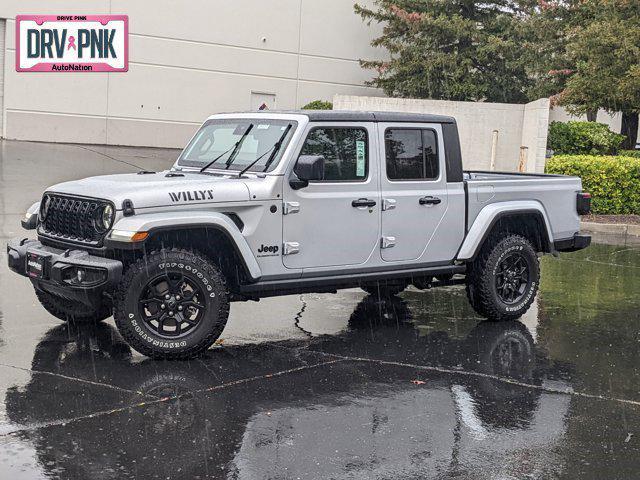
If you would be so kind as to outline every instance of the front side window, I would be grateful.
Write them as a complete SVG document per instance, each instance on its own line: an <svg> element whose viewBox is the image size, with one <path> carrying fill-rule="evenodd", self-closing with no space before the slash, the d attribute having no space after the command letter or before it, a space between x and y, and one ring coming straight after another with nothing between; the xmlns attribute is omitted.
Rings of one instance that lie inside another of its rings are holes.
<svg viewBox="0 0 640 480"><path fill-rule="evenodd" d="M325 159L325 174L324 181L328 182L343 181L364 181L368 174L368 141L366 129L360 128L335 127L319 127L310 131L299 155L322 155Z"/></svg>
<svg viewBox="0 0 640 480"><path fill-rule="evenodd" d="M241 170L262 156L262 157L249 171L260 172L264 170L275 144L287 133L280 148L268 167L267 171L272 170L277 164L285 149L295 129L296 122L283 120L255 119L236 119L232 120L212 120L205 123L185 149L178 161L178 166L203 167L216 158L221 156L210 168L227 169L227 160L232 160L228 170ZM234 147L248 130L246 135L232 158ZM287 131L288 124L293 126Z"/></svg>
<svg viewBox="0 0 640 480"><path fill-rule="evenodd" d="M439 163L437 147L437 138L434 130L426 129L400 129L387 129L385 133L386 168L387 178L391 180L432 180L439 177Z"/></svg>

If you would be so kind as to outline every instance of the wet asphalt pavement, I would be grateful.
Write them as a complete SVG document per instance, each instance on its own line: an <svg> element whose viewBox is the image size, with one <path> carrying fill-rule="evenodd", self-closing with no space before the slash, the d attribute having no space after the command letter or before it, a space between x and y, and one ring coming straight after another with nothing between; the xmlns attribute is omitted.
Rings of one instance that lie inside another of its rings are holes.
<svg viewBox="0 0 640 480"><path fill-rule="evenodd" d="M519 322L483 323L470 309L462 286L424 291L409 289L393 301L376 302L357 289L331 295L298 295L232 305L230 320L220 342L202 359L186 362L155 362L133 352L120 338L111 320L97 326L80 328L61 324L38 304L29 281L7 271L4 246L0 252L0 478L122 479L126 478L355 479L453 478L476 479L569 478L636 478L640 476L640 275L640 249L598 244L584 251L542 260L542 285L535 306ZM103 154L152 169L167 168L178 153L168 150L72 146L6 141L0 144L0 242L26 234L19 226L20 217L46 186L69 179L134 169Z"/></svg>

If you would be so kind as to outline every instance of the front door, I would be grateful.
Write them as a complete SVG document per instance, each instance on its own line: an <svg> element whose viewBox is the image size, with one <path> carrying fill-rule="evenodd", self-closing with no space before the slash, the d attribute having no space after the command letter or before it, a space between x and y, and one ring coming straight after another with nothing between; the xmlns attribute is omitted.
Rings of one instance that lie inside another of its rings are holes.
<svg viewBox="0 0 640 480"><path fill-rule="evenodd" d="M441 129L440 124L429 127L422 125L379 123L380 141L384 149L381 171L382 209L382 245L381 255L384 262L418 260L427 263L427 259L436 259L439 255L426 255L430 244L447 210L448 201ZM462 218L457 221L463 222Z"/></svg>
<svg viewBox="0 0 640 480"><path fill-rule="evenodd" d="M284 202L283 233L283 260L285 267L309 269L340 266L352 266L365 263L378 250L379 238L380 200L378 186L378 165L375 146L376 132L374 124L335 124L315 123L309 126L299 155L322 155L325 159L325 180L312 182L305 188L294 190L285 181L283 198Z"/></svg>

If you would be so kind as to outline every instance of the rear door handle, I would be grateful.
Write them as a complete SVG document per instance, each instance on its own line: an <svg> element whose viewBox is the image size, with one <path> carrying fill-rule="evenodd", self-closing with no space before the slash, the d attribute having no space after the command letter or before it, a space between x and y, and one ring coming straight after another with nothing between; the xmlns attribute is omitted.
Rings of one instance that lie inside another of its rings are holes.
<svg viewBox="0 0 640 480"><path fill-rule="evenodd" d="M419 204L422 205L436 205L441 203L441 199L437 197L430 196L426 196L419 199Z"/></svg>
<svg viewBox="0 0 640 480"><path fill-rule="evenodd" d="M353 200L351 204L353 208L354 207L359 208L362 207L372 207L376 205L376 201L365 198L359 198L361 199Z"/></svg>

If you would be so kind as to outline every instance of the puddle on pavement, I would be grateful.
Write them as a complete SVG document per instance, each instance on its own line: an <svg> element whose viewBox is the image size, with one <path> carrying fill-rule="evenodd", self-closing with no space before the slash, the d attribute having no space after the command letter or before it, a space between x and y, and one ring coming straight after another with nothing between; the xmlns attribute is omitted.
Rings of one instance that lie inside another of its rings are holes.
<svg viewBox="0 0 640 480"><path fill-rule="evenodd" d="M353 289L334 295L294 296L234 306L223 346L212 349L204 359L187 362L157 362L140 357L128 348L110 322L92 328L77 328L56 324L30 300L21 300L21 314L3 298L0 320L0 379L2 406L0 413L0 477L18 478L254 478L576 478L631 478L640 465L639 325L640 249L595 245L585 251L542 259L542 282L536 304L519 322L480 322L467 303L464 288L456 287L421 292L410 289L393 301L376 302ZM0 284L14 283L2 265ZM30 291L18 284L16 294L25 299ZM18 322L27 325L23 335Z"/></svg>

